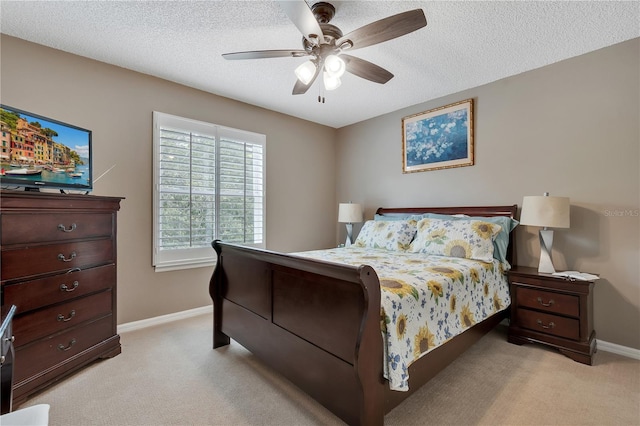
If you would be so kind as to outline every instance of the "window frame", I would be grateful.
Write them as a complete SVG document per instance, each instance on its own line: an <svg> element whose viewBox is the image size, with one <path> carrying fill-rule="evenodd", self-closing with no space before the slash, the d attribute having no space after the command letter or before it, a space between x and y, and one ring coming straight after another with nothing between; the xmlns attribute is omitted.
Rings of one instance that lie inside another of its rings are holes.
<svg viewBox="0 0 640 426"><path fill-rule="evenodd" d="M266 135L232 128L155 111L153 111L153 205L152 264L156 272L160 272L213 266L216 262L216 255L211 246L168 250L159 250L160 222L160 168L161 154L160 149L161 129L172 129L214 137L216 145L216 162L215 171L216 177L215 210L216 223L214 239L218 238L220 222L220 166L220 139L230 138L234 140L239 140L247 144L262 145L262 189L261 193L262 203L262 243L241 243L244 245L263 248L266 246Z"/></svg>

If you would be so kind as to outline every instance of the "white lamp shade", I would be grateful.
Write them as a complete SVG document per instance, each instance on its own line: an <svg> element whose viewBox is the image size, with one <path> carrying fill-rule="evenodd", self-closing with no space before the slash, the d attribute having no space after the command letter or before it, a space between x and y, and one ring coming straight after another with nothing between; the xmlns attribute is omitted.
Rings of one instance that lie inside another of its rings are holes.
<svg viewBox="0 0 640 426"><path fill-rule="evenodd" d="M347 203L339 203L338 221L342 223L358 223L363 221L363 212L361 204Z"/></svg>
<svg viewBox="0 0 640 426"><path fill-rule="evenodd" d="M568 197L538 196L524 196L523 200L520 221L521 225L557 228L569 228L570 224L570 205Z"/></svg>

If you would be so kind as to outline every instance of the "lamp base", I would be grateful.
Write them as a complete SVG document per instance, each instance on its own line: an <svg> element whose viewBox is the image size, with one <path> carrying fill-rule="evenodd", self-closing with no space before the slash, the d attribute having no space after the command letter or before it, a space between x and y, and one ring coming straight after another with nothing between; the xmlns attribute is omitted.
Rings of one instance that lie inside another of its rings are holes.
<svg viewBox="0 0 640 426"><path fill-rule="evenodd" d="M353 224L351 223L347 223L346 225L347 233L345 245L345 247L348 247L352 245L352 238Z"/></svg>
<svg viewBox="0 0 640 426"><path fill-rule="evenodd" d="M538 272L551 274L556 272L553 264L551 256L552 252L553 236L553 230L541 229L539 232L539 238L541 251L540 255L539 266Z"/></svg>

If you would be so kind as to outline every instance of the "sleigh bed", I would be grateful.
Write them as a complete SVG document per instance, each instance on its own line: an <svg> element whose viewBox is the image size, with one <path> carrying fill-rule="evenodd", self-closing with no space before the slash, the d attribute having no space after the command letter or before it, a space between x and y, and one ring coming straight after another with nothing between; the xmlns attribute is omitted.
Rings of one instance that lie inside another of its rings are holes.
<svg viewBox="0 0 640 426"><path fill-rule="evenodd" d="M461 324L465 329L454 337L448 327L442 333L446 342L412 358L402 376L405 382L391 386L389 371L400 367L387 361L398 360L385 336L397 330L396 313L385 312L384 305L390 312L389 289L380 289L389 279L381 280L373 267L366 264L352 265L330 260L341 253L365 256L379 248L361 247L329 250L325 252L288 254L247 247L215 240L212 244L219 258L208 288L214 304L213 348L228 345L232 338L349 424L382 425L385 415L433 377L495 326L505 317L510 300L508 294L494 297L485 284L484 292L490 303L486 308L475 302L488 318ZM376 213L377 224L414 220L411 226L437 222L449 226L457 220L472 222L475 229L486 217L488 222L499 223L506 218L514 219L517 205L507 206L432 208L379 208ZM503 261L484 262L486 270L499 268L501 276L515 260L514 232L502 225ZM440 318L449 318L455 304L440 292L440 304L451 309ZM431 292L422 290L423 302L437 298L438 291ZM461 263L467 260L440 256L443 262ZM393 264L393 251L381 252L388 263ZM469 281L475 288L475 278L482 293L482 284L476 273ZM414 300L405 291L403 305ZM436 283L428 289L440 289ZM402 249L410 248L397 242ZM391 390L402 386L403 391ZM465 219L453 215L467 215ZM428 230L437 237L439 233Z"/></svg>

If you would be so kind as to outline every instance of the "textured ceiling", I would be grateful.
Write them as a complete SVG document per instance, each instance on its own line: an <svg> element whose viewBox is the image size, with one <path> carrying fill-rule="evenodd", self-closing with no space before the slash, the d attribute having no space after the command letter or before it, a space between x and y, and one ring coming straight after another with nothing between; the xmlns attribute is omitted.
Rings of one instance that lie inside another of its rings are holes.
<svg viewBox="0 0 640 426"><path fill-rule="evenodd" d="M387 16L417 8L424 9L428 26L401 38L357 50L351 54L381 66L396 76L383 86L346 73L341 87L326 94L326 104L317 103L320 79L303 95L290 95L296 79L293 71L305 58L283 58L231 61L222 58L222 53L251 50L302 49L302 36L275 1L7 1L0 1L0 31L5 34L176 82L216 94L337 128L516 74L640 36L640 2L588 1L513 1L509 2L451 1L333 1L337 14L331 22L346 33Z"/></svg>

